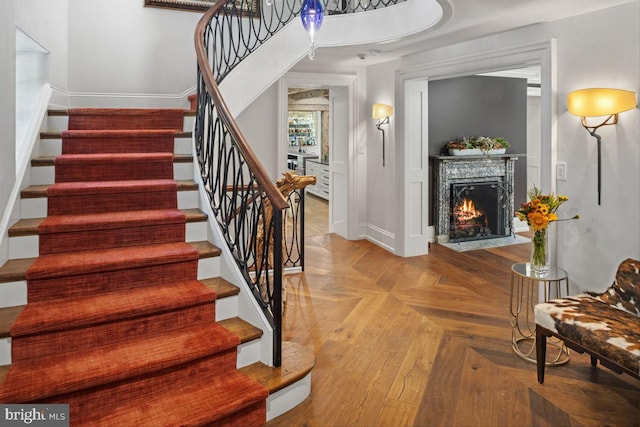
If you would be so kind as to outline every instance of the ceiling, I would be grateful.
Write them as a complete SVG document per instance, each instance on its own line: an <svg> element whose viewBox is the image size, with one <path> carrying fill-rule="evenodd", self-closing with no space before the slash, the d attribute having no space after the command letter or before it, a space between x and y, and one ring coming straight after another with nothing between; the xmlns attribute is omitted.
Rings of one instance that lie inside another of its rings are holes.
<svg viewBox="0 0 640 427"><path fill-rule="evenodd" d="M548 22L638 0L457 0L437 0L444 10L444 18L432 28L398 41L365 45L317 49L316 58L312 61L305 57L296 67L301 71L327 64L340 69L350 68L382 62L408 55L416 52L438 48L513 29L544 22Z"/></svg>

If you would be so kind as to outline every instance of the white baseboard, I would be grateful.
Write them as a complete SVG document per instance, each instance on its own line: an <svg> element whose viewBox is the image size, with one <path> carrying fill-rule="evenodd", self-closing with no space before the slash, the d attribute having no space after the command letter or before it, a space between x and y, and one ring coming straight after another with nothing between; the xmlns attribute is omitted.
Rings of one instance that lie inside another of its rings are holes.
<svg viewBox="0 0 640 427"><path fill-rule="evenodd" d="M367 228L366 239L376 245L381 247L390 252L395 254L395 234L369 223L367 223L366 226Z"/></svg>

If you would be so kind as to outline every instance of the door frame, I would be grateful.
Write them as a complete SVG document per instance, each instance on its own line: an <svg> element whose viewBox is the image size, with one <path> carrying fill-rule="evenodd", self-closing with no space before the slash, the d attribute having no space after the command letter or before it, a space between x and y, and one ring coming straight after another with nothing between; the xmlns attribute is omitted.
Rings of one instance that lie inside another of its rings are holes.
<svg viewBox="0 0 640 427"><path fill-rule="evenodd" d="M405 92L405 81L416 80L427 80L432 81L510 69L521 68L533 65L539 65L541 74L541 111L540 188L546 192L556 192L556 169L558 144L556 119L557 115L557 40L552 38L544 41L505 48L478 51L428 63L409 66L398 70L395 79L395 87L397 96L396 105L403 105L407 96ZM405 193L406 177L399 173L397 187L400 192L397 207L397 220L398 240L397 244L398 254L402 256L409 251L405 225L405 211L411 207ZM400 162L404 162L404 136L408 131L400 126L395 137L402 143L396 144L396 157ZM551 262L557 261L557 233L550 233ZM397 170L402 171L405 164L399 162ZM433 185L431 176L429 176L429 186ZM428 151L428 144L424 149Z"/></svg>
<svg viewBox="0 0 640 427"><path fill-rule="evenodd" d="M358 239L358 215L356 199L356 181L357 173L356 138L358 126L356 118L358 117L358 106L354 101L357 97L357 76L353 75L312 73L288 72L278 82L278 127L277 136L278 158L277 165L278 171L286 171L287 146L283 141L288 141L288 88L293 87L319 87L331 89L333 87L346 87L348 94L349 112L348 125L349 133L347 137L349 161L347 168L347 194L346 199L347 239ZM330 191L329 204L334 203L333 192ZM333 148L329 146L330 153Z"/></svg>

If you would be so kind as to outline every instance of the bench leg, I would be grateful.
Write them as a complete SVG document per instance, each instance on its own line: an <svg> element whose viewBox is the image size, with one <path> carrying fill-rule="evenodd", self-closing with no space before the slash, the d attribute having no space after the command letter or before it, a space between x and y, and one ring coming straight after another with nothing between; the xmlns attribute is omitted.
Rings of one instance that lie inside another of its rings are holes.
<svg viewBox="0 0 640 427"><path fill-rule="evenodd" d="M547 336L541 332L541 328L538 326L536 329L536 355L537 371L538 383L543 384L544 380L544 376L546 361L546 342Z"/></svg>
<svg viewBox="0 0 640 427"><path fill-rule="evenodd" d="M595 367L597 366L597 362L598 360L596 356L591 355L590 357L591 359L591 364L594 368Z"/></svg>

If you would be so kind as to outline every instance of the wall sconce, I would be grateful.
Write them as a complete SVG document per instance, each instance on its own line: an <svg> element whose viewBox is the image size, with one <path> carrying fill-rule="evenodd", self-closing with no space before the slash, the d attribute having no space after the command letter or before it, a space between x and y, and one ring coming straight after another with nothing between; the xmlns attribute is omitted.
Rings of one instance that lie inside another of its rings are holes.
<svg viewBox="0 0 640 427"><path fill-rule="evenodd" d="M597 129L605 125L613 125L617 124L619 113L636 108L636 96L635 92L617 89L601 88L588 88L574 91L568 94L567 101L568 110L570 113L581 117L582 125L597 141L597 147L598 169L597 175L598 183L598 205L600 205L601 199L600 195L601 191L601 136L596 133ZM600 124L587 124L587 117L606 117Z"/></svg>
<svg viewBox="0 0 640 427"><path fill-rule="evenodd" d="M383 104L373 104L373 108L372 115L373 119L376 119L376 128L382 132L382 152L383 168L385 165L385 133L381 126L389 123L389 118L393 113L393 107L389 105Z"/></svg>

